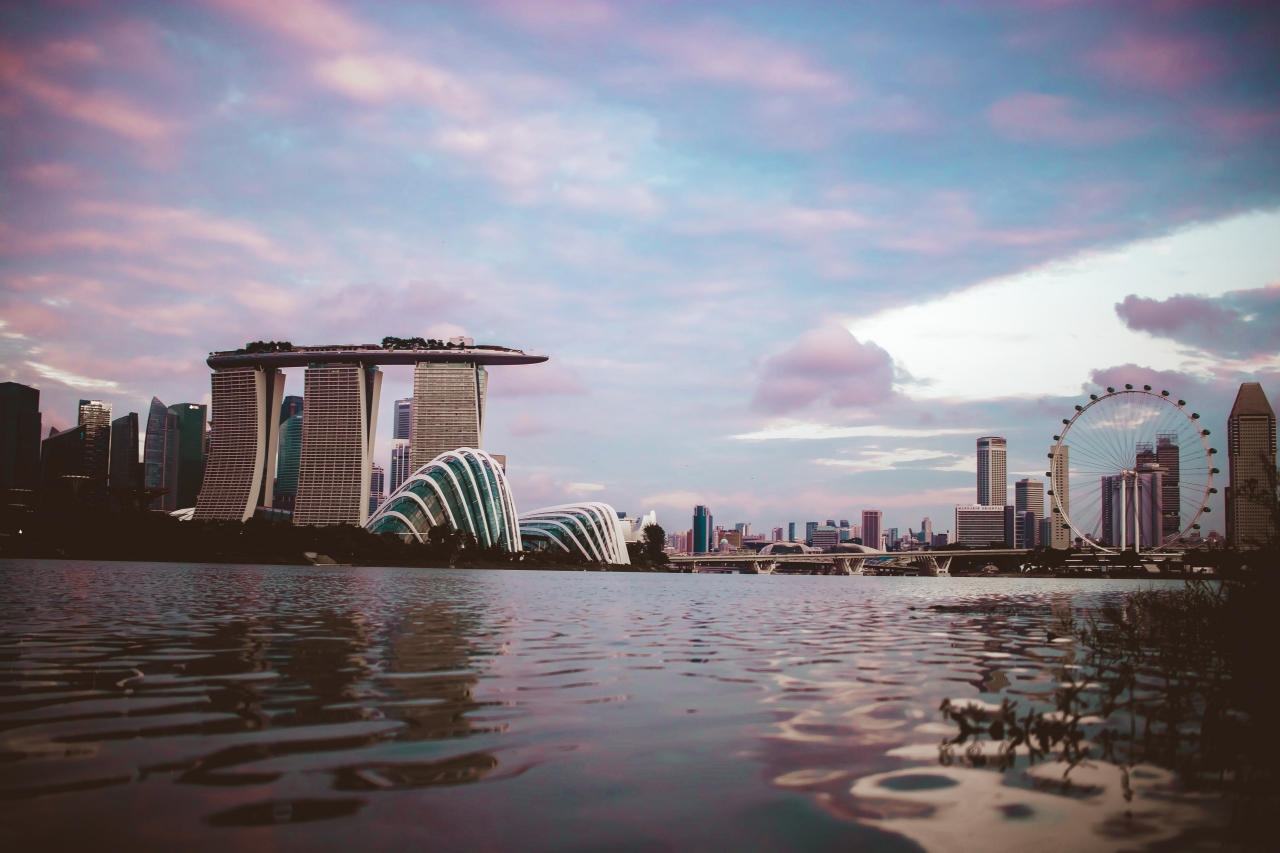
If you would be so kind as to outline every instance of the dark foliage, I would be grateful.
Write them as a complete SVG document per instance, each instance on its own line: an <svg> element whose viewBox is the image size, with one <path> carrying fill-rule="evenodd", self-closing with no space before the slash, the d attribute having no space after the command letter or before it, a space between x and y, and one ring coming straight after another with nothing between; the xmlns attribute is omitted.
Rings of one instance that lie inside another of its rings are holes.
<svg viewBox="0 0 1280 853"><path fill-rule="evenodd" d="M45 510L28 515L21 534L0 536L0 557L13 557L260 564L308 564L307 552L324 555L339 563L380 566L520 568L600 568L570 554L541 552L504 553L500 548L481 548L472 535L447 528L433 528L427 543L405 542L393 534L376 534L352 525L313 527L253 519L245 523L212 521L180 521L163 513L147 512L91 513L79 508L73 512Z"/></svg>

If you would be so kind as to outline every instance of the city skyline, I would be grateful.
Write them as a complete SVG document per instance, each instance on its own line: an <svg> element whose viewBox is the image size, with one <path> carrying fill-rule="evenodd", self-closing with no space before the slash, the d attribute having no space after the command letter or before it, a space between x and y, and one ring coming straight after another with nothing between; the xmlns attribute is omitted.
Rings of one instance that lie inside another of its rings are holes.
<svg viewBox="0 0 1280 853"><path fill-rule="evenodd" d="M543 370L492 374L485 407L484 448L507 456L513 486L532 507L595 500L683 519L697 503L764 528L880 508L901 531L972 499L974 436L1005 436L1010 478L1040 476L1053 422L1090 392L1127 382L1160 385L1194 403L1215 435L1223 431L1238 383L1255 380L1278 399L1280 156L1276 52L1241 35L1274 26L1274 11L1243 6L1226 15L1194 4L930 6L927 14L821 5L776 9L570 2L529 17L507 3L405 7L300 1L294 15L218 0L188 8L122 3L66 15L60 7L28 4L3 90L13 110L0 120L41 142L7 150L6 262L0 292L0 378L40 387L48 429L74 426L78 399L104 399L118 412L145 411L152 397L208 404L207 352L253 340L375 340L384 333L516 342L552 357ZM412 396L411 372L388 369L372 457L389 464L394 400ZM290 391L303 388L303 368L285 368Z"/></svg>

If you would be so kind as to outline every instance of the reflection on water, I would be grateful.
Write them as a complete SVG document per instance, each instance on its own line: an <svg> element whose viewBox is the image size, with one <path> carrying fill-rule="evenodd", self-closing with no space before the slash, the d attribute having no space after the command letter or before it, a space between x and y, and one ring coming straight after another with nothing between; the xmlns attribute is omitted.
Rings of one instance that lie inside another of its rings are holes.
<svg viewBox="0 0 1280 853"><path fill-rule="evenodd" d="M417 842L447 849L648 849L1117 850L1194 834L1221 819L1210 803L1182 798L1165 771L1082 766L1064 787L1060 765L1017 765L1004 775L983 767L981 754L942 767L937 745L956 731L935 712L943 696L995 706L1005 697L1043 706L1078 664L1069 621L1124 587L1099 581L651 575L32 562L0 563L0 838L6 849L61 849L108 837L123 846L224 849L241 844L315 848L395 849Z"/></svg>

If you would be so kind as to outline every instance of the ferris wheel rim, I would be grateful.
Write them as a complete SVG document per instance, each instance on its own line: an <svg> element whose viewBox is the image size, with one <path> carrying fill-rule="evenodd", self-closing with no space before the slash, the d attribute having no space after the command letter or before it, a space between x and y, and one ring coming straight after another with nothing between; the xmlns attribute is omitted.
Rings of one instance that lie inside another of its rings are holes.
<svg viewBox="0 0 1280 853"><path fill-rule="evenodd" d="M1212 480L1215 469L1211 462L1216 450L1210 447L1204 430L1199 429L1196 417L1186 407L1185 402L1174 400L1166 391L1157 393L1149 385L1139 389L1127 386L1121 389L1108 388L1107 393L1099 395L1091 395L1089 402L1082 406L1077 406L1074 415L1064 423L1063 427L1055 442L1050 458L1050 471L1053 469L1052 461L1061 449L1071 429L1079 418L1097 404L1112 398L1129 395L1145 395L1172 406L1182 413L1193 426L1204 448L1207 464L1207 479L1196 511L1186 526L1179 531L1174 541L1181 539L1198 525L1199 520L1206 510L1212 490ZM1075 536L1086 542L1091 541L1070 518L1070 513L1061 507L1057 488L1052 488L1053 506L1065 519ZM1092 548L1107 553L1119 553L1120 549L1113 547L1104 547L1093 541ZM1162 540L1158 548L1169 544ZM1070 473L1068 468L1067 476L1069 484ZM1054 485L1050 474L1050 486Z"/></svg>

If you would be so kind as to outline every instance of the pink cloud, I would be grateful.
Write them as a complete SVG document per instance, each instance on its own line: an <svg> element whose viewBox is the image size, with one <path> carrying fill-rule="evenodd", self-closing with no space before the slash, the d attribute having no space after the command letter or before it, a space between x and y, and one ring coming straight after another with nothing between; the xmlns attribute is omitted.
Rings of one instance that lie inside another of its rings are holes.
<svg viewBox="0 0 1280 853"><path fill-rule="evenodd" d="M1142 123L1134 119L1114 117L1081 118L1076 116L1075 104L1071 99L1031 92L1025 92L996 101L986 112L992 128L1007 138L1017 142L1041 142L1069 145L1097 145L1129 139L1143 132L1145 128Z"/></svg>
<svg viewBox="0 0 1280 853"><path fill-rule="evenodd" d="M761 92L817 95L829 97L846 97L850 87L841 77L820 67L802 52L766 38L739 33L722 25L704 24L683 30L656 31L639 36L638 43L664 62L656 73L672 79L693 79L741 87Z"/></svg>
<svg viewBox="0 0 1280 853"><path fill-rule="evenodd" d="M573 370L553 357L548 362L511 369L495 370L491 372L489 390L491 395L498 398L510 397L576 395L587 393L587 389Z"/></svg>
<svg viewBox="0 0 1280 853"><path fill-rule="evenodd" d="M1244 143L1270 132L1280 123L1280 110L1270 109L1240 109L1217 107L1196 109L1192 115L1199 124L1223 140L1230 143Z"/></svg>
<svg viewBox="0 0 1280 853"><path fill-rule="evenodd" d="M1186 38L1174 38L1151 34L1129 33L1088 54L1085 61L1090 68L1114 82L1126 86L1138 86L1173 91L1182 91L1211 81L1222 74L1222 64L1207 45L1200 41Z"/></svg>
<svg viewBox="0 0 1280 853"><path fill-rule="evenodd" d="M355 100L370 103L381 103L395 99L418 101L436 106L454 115L469 115L478 112L483 100L480 95L454 74L433 65L400 57L371 54L346 54L320 63L315 68L317 79L329 87Z"/></svg>
<svg viewBox="0 0 1280 853"><path fill-rule="evenodd" d="M17 54L0 49L0 85L23 96L26 100L64 118L75 120L141 143L154 144L164 141L176 128L174 123L154 115L130 103L127 99L110 92L84 92L54 81L34 71L29 62Z"/></svg>
<svg viewBox="0 0 1280 853"><path fill-rule="evenodd" d="M1179 294L1162 301L1130 295L1115 306L1116 313L1130 329L1168 338L1222 355L1244 357L1273 355L1280 347L1280 282L1258 289L1233 291L1214 298Z"/></svg>
<svg viewBox="0 0 1280 853"><path fill-rule="evenodd" d="M792 346L764 362L754 400L755 408L772 413L784 413L802 409L823 400L835 407L871 406L891 399L894 370L889 354L873 343L860 343L845 327L827 326L806 333Z"/></svg>
<svg viewBox="0 0 1280 853"><path fill-rule="evenodd" d="M17 174L23 181L45 189L77 189L82 188L91 181L75 167L67 163L50 162L31 165L18 170Z"/></svg>
<svg viewBox="0 0 1280 853"><path fill-rule="evenodd" d="M254 0L208 0L213 5L250 21L258 26L315 49L335 52L348 51L366 46L375 39L373 30L362 22L350 16L332 4L317 0L274 0L265 3Z"/></svg>

